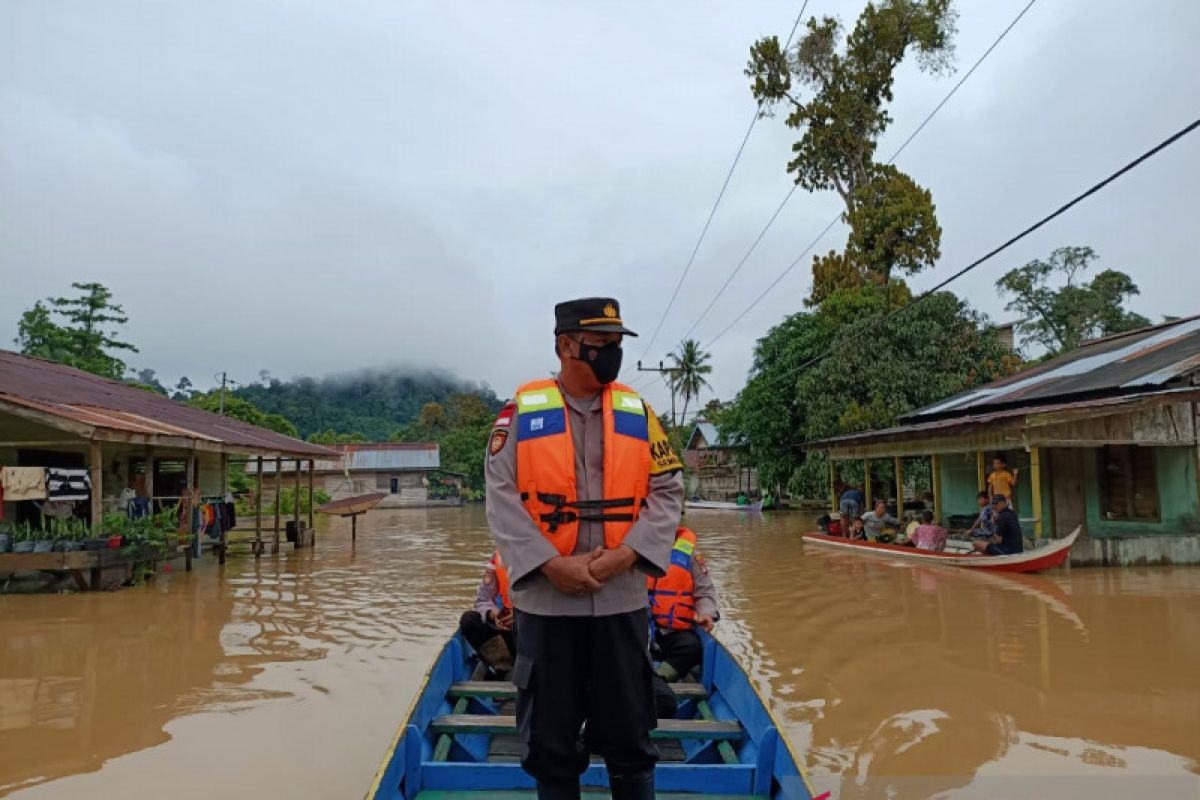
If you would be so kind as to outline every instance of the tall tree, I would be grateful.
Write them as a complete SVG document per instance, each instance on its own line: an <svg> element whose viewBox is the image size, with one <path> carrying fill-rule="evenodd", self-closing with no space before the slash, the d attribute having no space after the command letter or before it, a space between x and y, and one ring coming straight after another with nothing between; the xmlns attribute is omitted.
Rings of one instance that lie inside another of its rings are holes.
<svg viewBox="0 0 1200 800"><path fill-rule="evenodd" d="M79 296L50 298L47 306L40 301L24 313L18 324L17 342L23 353L54 360L118 381L125 375L125 362L111 351L138 352L135 346L119 339L117 329L129 321L122 307L112 302L112 292L101 284L91 283L72 283L72 287L80 292ZM64 318L61 324L50 318L52 314Z"/></svg>
<svg viewBox="0 0 1200 800"><path fill-rule="evenodd" d="M175 392L171 395L173 400L180 401L185 401L194 393L193 384L187 376L182 376L177 383L175 387Z"/></svg>
<svg viewBox="0 0 1200 800"><path fill-rule="evenodd" d="M798 185L811 192L835 190L844 203L843 219L852 229L844 250L814 257L811 305L817 305L834 291L852 289L871 283L888 287L894 270L910 276L934 264L940 255L940 231L930 193L897 168L875 161L878 140L893 120L887 108L892 99L896 70L912 49L922 70L937 73L949 71L952 63L956 15L950 0L885 0L869 3L847 35L836 17L809 18L806 33L786 52L774 35L755 42L746 71L763 117L771 115L779 105L787 109L786 125L805 132L793 146L794 158L787 167Z"/></svg>
<svg viewBox="0 0 1200 800"><path fill-rule="evenodd" d="M669 373L669 379L673 391L680 394L684 401L682 413L679 422L686 420L687 409L691 400L696 399L704 388L711 388L705 376L712 373L712 366L707 363L711 358L711 354L701 349L699 343L691 338L680 343L679 347L669 355L673 363ZM677 423L673 419L673 426Z"/></svg>
<svg viewBox="0 0 1200 800"><path fill-rule="evenodd" d="M1005 308L1024 317L1017 327L1021 332L1046 348L1050 356L1071 351L1088 339L1115 334L1151 324L1148 319L1125 308L1126 300L1139 294L1139 288L1126 273L1109 269L1099 272L1089 283L1082 280L1084 274L1099 257L1092 248L1085 246L1065 246L1054 250L1046 260L1036 259L1005 274L996 284L997 288L1010 299Z"/></svg>

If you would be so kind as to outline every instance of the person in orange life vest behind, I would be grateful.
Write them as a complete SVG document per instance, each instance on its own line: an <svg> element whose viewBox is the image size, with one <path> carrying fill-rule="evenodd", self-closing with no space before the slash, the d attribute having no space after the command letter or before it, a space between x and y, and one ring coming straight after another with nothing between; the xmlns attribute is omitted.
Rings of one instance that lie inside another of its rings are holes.
<svg viewBox="0 0 1200 800"><path fill-rule="evenodd" d="M685 677L702 662L703 645L696 631L697 626L709 632L720 618L715 587L704 560L696 548L697 540L694 532L682 526L677 529L669 570L663 578L647 578L652 626L652 656L658 663L655 669L655 695L657 715L661 718L674 717L677 701L669 683Z"/></svg>
<svg viewBox="0 0 1200 800"><path fill-rule="evenodd" d="M515 651L515 645L512 630L513 608L509 591L508 573L498 550L487 563L483 576L477 589L475 606L461 617L459 626L463 636L484 662L502 677L512 670Z"/></svg>
<svg viewBox="0 0 1200 800"><path fill-rule="evenodd" d="M560 369L556 377L524 383L498 416L488 442L485 466L487 519L510 576L517 650L512 679L517 687L516 719L526 750L521 765L536 781L539 800L577 800L580 780L592 752L605 758L613 800L653 800L657 750L649 735L656 723L652 668L648 653L647 577L666 576L683 501L682 467L653 411L633 389L616 382L622 359L622 339L634 333L624 326L616 300L587 297L555 306L555 351Z"/></svg>

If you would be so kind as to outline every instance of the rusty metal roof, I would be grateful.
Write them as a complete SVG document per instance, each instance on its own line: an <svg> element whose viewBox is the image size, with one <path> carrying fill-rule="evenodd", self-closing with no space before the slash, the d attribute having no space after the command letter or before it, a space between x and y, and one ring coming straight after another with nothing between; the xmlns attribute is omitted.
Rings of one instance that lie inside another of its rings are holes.
<svg viewBox="0 0 1200 800"><path fill-rule="evenodd" d="M329 445L330 450L338 451L338 457L315 460L314 468L316 472L397 471L413 470L420 471L440 469L440 451L437 443L364 443L354 444ZM274 462L263 463L263 474L273 473L275 468ZM257 468L255 462L249 462L246 470L252 474ZM285 473L295 468L286 463L282 466Z"/></svg>
<svg viewBox="0 0 1200 800"><path fill-rule="evenodd" d="M60 364L0 349L0 401L79 426L140 435L178 437L219 445L233 451L274 452L292 455L328 457L331 450L240 421L188 406L160 395Z"/></svg>
<svg viewBox="0 0 1200 800"><path fill-rule="evenodd" d="M1087 342L1076 350L1015 374L906 414L900 418L909 422L956 417L1001 409L1065 402L1074 399L1119 396L1178 385L1188 376L1200 370L1200 315Z"/></svg>

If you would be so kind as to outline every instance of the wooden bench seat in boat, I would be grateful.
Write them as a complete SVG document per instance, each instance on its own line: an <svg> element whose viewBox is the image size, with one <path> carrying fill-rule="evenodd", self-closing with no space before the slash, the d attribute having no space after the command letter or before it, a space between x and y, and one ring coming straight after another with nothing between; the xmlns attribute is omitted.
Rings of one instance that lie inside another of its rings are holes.
<svg viewBox="0 0 1200 800"><path fill-rule="evenodd" d="M652 733L653 739L697 739L726 741L742 739L745 734L739 722L728 720L702 719L681 720L677 719L659 719L657 728ZM517 733L515 716L484 714L448 714L435 718L430 725L430 731L436 734L452 735L463 734L481 734L504 735Z"/></svg>
<svg viewBox="0 0 1200 800"><path fill-rule="evenodd" d="M501 699L516 699L517 689L513 683L504 681L460 681L451 685L448 694L450 698L471 697ZM702 684L694 682L679 682L669 684L678 698L703 698L707 696Z"/></svg>

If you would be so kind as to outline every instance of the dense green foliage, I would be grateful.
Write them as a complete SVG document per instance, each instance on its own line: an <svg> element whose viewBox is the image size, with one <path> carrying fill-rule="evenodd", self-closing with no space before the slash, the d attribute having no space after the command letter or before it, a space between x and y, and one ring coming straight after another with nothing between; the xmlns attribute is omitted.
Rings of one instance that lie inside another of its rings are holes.
<svg viewBox="0 0 1200 800"><path fill-rule="evenodd" d="M984 318L951 293L939 293L877 329L868 337L855 338L858 326L851 320L876 318L888 303L879 290L836 294L819 311L794 314L769 331L756 345L750 378L737 399L719 416L724 434L746 439L749 461L759 467L761 484L771 487L778 485L808 496L821 496L828 478L824 460L808 458L799 445L829 436L889 426L901 415L1014 370L1019 360L1004 348ZM834 347L830 356L801 371L801 365Z"/></svg>
<svg viewBox="0 0 1200 800"><path fill-rule="evenodd" d="M281 415L263 412L253 404L226 391L224 401L224 416L236 419L292 437L299 437L299 432L293 423ZM220 390L215 390L211 392L194 395L186 401L187 405L215 413L220 413L221 407Z"/></svg>
<svg viewBox="0 0 1200 800"><path fill-rule="evenodd" d="M102 283L71 283L80 294L73 297L59 297L37 302L23 314L18 323L17 343L22 353L66 364L108 378L119 380L125 376L125 362L114 353L124 351L137 352L137 347L119 339L115 329L129 321L122 307L112 302L112 293Z"/></svg>
<svg viewBox="0 0 1200 800"><path fill-rule="evenodd" d="M499 408L499 402L491 390L462 382L448 375L430 372L422 373L377 370L361 372L355 375L321 379L301 378L291 381L272 379L265 383L238 387L232 393L267 413L280 415L291 421L304 437L325 432L358 434L370 441L385 441L401 427L417 420L424 405L446 401L452 395L463 393L476 394L493 411Z"/></svg>
<svg viewBox="0 0 1200 800"><path fill-rule="evenodd" d="M1010 297L1006 310L1018 312L1023 318L1019 330L1047 349L1049 356L1071 351L1088 339L1110 335L1147 326L1150 320L1123 308L1126 300L1140 293L1138 287L1126 273L1110 269L1101 271L1089 282L1082 282L1081 276L1099 256L1089 246L1069 246L1056 249L1047 260L1034 260L1005 274L996 284L1001 293ZM1051 281L1061 275L1062 286L1052 287Z"/></svg>

